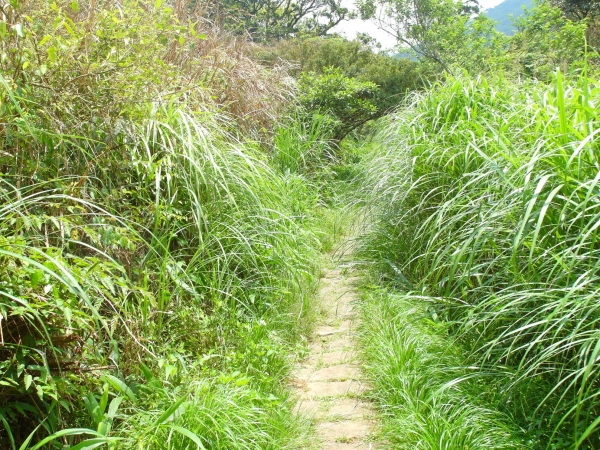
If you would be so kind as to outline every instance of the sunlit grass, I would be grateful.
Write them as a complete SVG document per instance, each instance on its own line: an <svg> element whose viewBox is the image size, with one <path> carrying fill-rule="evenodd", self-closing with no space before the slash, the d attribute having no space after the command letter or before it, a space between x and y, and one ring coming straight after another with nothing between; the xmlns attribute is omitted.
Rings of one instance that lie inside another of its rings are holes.
<svg viewBox="0 0 600 450"><path fill-rule="evenodd" d="M465 367L459 350L446 335L445 327L432 321L426 306L436 300L417 295L398 295L381 290L364 293L360 308L362 320L360 339L367 374L373 385L373 397L383 417L382 437L397 449L525 449L520 434L506 417L478 400L478 384L456 384L453 380L458 377L469 374L472 369Z"/></svg>
<svg viewBox="0 0 600 450"><path fill-rule="evenodd" d="M469 376L481 379L502 410L514 417L530 434L534 448L595 448L597 441L598 303L599 284L597 232L600 215L597 199L599 166L596 138L598 123L598 88L585 76L567 82L559 72L550 86L529 82L516 83L501 79L453 79L414 100L378 138L380 152L366 165L367 177L361 191L370 195L374 221L362 251L400 288L421 290L433 298L432 315L447 323L452 334L470 354L470 363L478 369Z"/></svg>
<svg viewBox="0 0 600 450"><path fill-rule="evenodd" d="M285 381L300 338L310 330L310 308L316 287L320 242L312 229L316 192L302 177L270 168L268 156L251 144L242 144L222 129L222 118L215 114L193 111L180 104L156 110L140 123L130 123L119 138L120 152L102 154L95 164L119 164L119 187L108 171L98 171L94 177L72 175L35 183L8 164L0 186L0 259L5 269L0 277L0 307L3 335L1 429L9 448L37 448L76 444L114 448L273 448L302 448L308 426L293 414ZM32 123L13 128L13 137L30 144L28 151L44 146L48 135L63 142L62 162L81 155L74 148L96 143L84 137L51 134Z"/></svg>

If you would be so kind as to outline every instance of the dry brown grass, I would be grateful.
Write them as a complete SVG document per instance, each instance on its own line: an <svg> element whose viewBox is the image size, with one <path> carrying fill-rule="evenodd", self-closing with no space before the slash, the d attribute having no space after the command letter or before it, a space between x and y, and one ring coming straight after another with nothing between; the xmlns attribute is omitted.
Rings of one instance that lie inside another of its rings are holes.
<svg viewBox="0 0 600 450"><path fill-rule="evenodd" d="M189 0L172 2L172 6L155 7L155 1L80 0L74 9L71 1L58 0L56 9L43 0L26 1L16 12L7 1L1 0L0 6L9 28L13 30L20 23L24 35L11 34L10 38L0 41L0 50L10 56L0 64L0 72L12 82L27 89L28 97L40 100L46 117L57 131L72 129L73 120L84 124L97 123L99 117L131 117L147 113L147 103L162 104L180 100L197 105L199 111L216 108L237 123L230 129L251 132L269 130L293 91L284 66L267 69L252 57L252 44L243 37L228 34L204 20L202 3L190 9ZM136 110L138 104L144 111Z"/></svg>

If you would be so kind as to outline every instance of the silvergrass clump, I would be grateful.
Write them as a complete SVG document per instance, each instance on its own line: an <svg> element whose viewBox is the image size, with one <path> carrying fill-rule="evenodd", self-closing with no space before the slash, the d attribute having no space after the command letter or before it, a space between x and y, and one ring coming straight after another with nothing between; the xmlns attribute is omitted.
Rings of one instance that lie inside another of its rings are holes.
<svg viewBox="0 0 600 450"><path fill-rule="evenodd" d="M381 150L366 164L367 175L361 193L368 192L374 218L361 251L376 263L392 282L406 289L420 289L436 299L431 310L434 317L448 322L451 331L470 354L471 364L478 367L483 391L526 428L534 448L595 448L599 445L598 416L598 306L599 282L597 232L600 211L597 199L599 161L597 143L599 87L584 73L567 80L559 71L550 85L501 79L451 79L418 98L396 116L378 138Z"/></svg>
<svg viewBox="0 0 600 450"><path fill-rule="evenodd" d="M526 449L519 429L512 424L510 418L489 407L484 406L477 392L480 386L475 382L456 383L454 378L468 376L472 369L464 365L459 349L446 335L447 331L443 325L432 322L426 306L435 299L414 294L400 295L381 290L364 293L361 308L362 323L360 333L360 340L367 373L373 385L373 397L383 415L382 437L395 448L427 450L440 449Z"/></svg>
<svg viewBox="0 0 600 450"><path fill-rule="evenodd" d="M152 2L61 3L31 2L19 9L14 1L7 8L10 27L0 43L11 55L0 64L0 264L0 442L8 448L204 448L302 448L304 424L292 414L284 382L297 340L309 325L303 323L316 282L318 240L311 229L316 193L302 177L274 170L258 145L240 141L240 125L254 131L275 116L281 96L271 96L266 89L277 85L251 60L242 61L256 71L236 94L241 105L229 104L227 88L235 61L245 58L241 47L222 45L191 23L182 25L167 6ZM243 113L245 106L257 108L266 94L272 107L259 117ZM224 58L198 59L198 47ZM176 86L176 93L164 91L166 78ZM255 102L241 97L257 92Z"/></svg>

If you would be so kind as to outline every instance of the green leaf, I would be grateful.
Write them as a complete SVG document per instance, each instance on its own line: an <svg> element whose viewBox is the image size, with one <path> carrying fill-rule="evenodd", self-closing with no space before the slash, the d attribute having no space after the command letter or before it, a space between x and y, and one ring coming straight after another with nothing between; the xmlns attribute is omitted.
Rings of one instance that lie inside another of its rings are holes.
<svg viewBox="0 0 600 450"><path fill-rule="evenodd" d="M16 446L14 438L10 427L3 415L0 415L0 420L3 424L6 432L11 442L11 449L16 450Z"/></svg>
<svg viewBox="0 0 600 450"><path fill-rule="evenodd" d="M185 428L179 426L173 425L169 425L169 428L179 433L193 441L198 447L198 448L202 450L206 450L206 448L203 444L198 435Z"/></svg>
<svg viewBox="0 0 600 450"><path fill-rule="evenodd" d="M100 413L101 414L97 422L100 422L106 410L106 409L108 402L109 392L108 385L104 384L104 390L99 403Z"/></svg>
<svg viewBox="0 0 600 450"><path fill-rule="evenodd" d="M118 410L119 407L123 399L123 397L118 396L120 397L115 397L110 403L106 416L111 419L114 419Z"/></svg>
<svg viewBox="0 0 600 450"><path fill-rule="evenodd" d="M76 38L77 36L72 27L66 22L63 23L63 24L68 33L73 37Z"/></svg>
<svg viewBox="0 0 600 450"><path fill-rule="evenodd" d="M99 434L94 430L83 428L73 428L69 429L61 430L45 438L41 441L36 444L31 450L36 450L53 441L61 437L66 436L72 436L85 435L87 434L95 436L99 436ZM87 447L78 447L80 449L84 449ZM106 437L102 440L106 443ZM69 450L72 450L77 447L73 447ZM80 445L86 442L85 441L79 444ZM27 447L22 447L23 449Z"/></svg>
<svg viewBox="0 0 600 450"><path fill-rule="evenodd" d="M87 396L83 398L83 401L88 413L94 424L96 424L100 421L102 417L100 412L100 408L96 398L95 398L94 394L90 392Z"/></svg>
<svg viewBox="0 0 600 450"><path fill-rule="evenodd" d="M43 400L44 394L44 392L41 386L37 385L36 386L36 392L38 396L41 400Z"/></svg>
<svg viewBox="0 0 600 450"><path fill-rule="evenodd" d="M38 269L39 270L34 270L30 275L30 281L31 285L34 289L38 287L43 281L44 279L44 275L43 271Z"/></svg>
<svg viewBox="0 0 600 450"><path fill-rule="evenodd" d="M50 47L47 49L48 57L51 63L55 63L56 62L57 50L55 47Z"/></svg>
<svg viewBox="0 0 600 450"><path fill-rule="evenodd" d="M111 427L109 422L105 421L101 421L98 425L97 430L99 434L103 436L107 436L109 434L110 430Z"/></svg>
<svg viewBox="0 0 600 450"><path fill-rule="evenodd" d="M155 377L151 371L149 367L142 363L140 363L140 369L144 377L148 383L148 385L149 385L155 388L160 388L163 386L162 382Z"/></svg>
<svg viewBox="0 0 600 450"><path fill-rule="evenodd" d="M179 415L183 414L187 408L187 403L184 405L185 397L182 397L172 405L155 421L154 425L157 426L165 423L166 421L170 420L172 416L176 413Z"/></svg>
<svg viewBox="0 0 600 450"><path fill-rule="evenodd" d="M105 444L110 443L117 442L120 438L112 438L103 437L99 438L88 439L76 445L68 448L71 450L90 450L101 446Z"/></svg>
<svg viewBox="0 0 600 450"><path fill-rule="evenodd" d="M72 1L70 5L71 9L75 12L78 12L79 10L78 2L76 1Z"/></svg>
<svg viewBox="0 0 600 450"><path fill-rule="evenodd" d="M25 374L24 379L24 385L26 390L28 390L32 383L33 379L32 375L28 374Z"/></svg>
<svg viewBox="0 0 600 450"><path fill-rule="evenodd" d="M128 385L121 380L111 375L104 375L101 379L105 381L111 385L114 389L121 393L125 394L132 402L136 402L137 399L133 391L129 387Z"/></svg>

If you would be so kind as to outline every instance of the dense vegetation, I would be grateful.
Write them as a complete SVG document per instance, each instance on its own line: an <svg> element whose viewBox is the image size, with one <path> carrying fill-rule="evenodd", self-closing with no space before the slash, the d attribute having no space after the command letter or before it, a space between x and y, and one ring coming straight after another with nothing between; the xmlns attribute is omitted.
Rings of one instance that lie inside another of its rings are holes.
<svg viewBox="0 0 600 450"><path fill-rule="evenodd" d="M598 303L599 275L597 247L599 161L595 137L598 127L598 86L584 74L568 82L559 71L550 85L526 81L519 83L499 77L449 79L399 113L378 139L384 144L368 163L363 192L368 192L376 219L362 252L377 263L391 281L419 305L416 317L427 311L431 319L443 325L467 356L461 373L448 385L477 385L477 397L493 404L519 426L530 448L598 448ZM484 447L509 448L496 442ZM438 396L432 395L424 403L437 402ZM448 421L455 412L447 411Z"/></svg>
<svg viewBox="0 0 600 450"><path fill-rule="evenodd" d="M213 34L192 22L180 22L171 7L134 2L105 4L100 8L73 2L59 5L42 1L4 7L8 26L3 26L1 79L2 134L0 138L0 327L0 448L16 448L27 442L54 447L89 439L75 449L108 443L110 448L302 448L305 428L293 417L284 380L293 355L303 349L298 337L306 332L320 245L314 224L318 197L315 186L294 171L279 170L257 144L242 135L259 137L273 128L272 118L290 93L276 71L264 69L247 56L244 44ZM284 152L286 141L280 138L278 152Z"/></svg>
<svg viewBox="0 0 600 450"><path fill-rule="evenodd" d="M8 0L0 2L0 449L22 450L39 448L298 449L314 446L309 423L295 411L287 380L291 365L307 351L321 253L330 250L341 219L339 193L351 191L366 226L355 247L365 264L362 341L365 364L384 423L382 434L394 448L594 449L600 446L597 233L599 220L598 101L595 8L582 21L570 4L540 4L518 20L514 37L498 33L473 2L442 0L381 0L360 2L361 12L396 33L404 59L378 52L368 35L351 42L325 32L351 13L337 1L256 2Z"/></svg>

